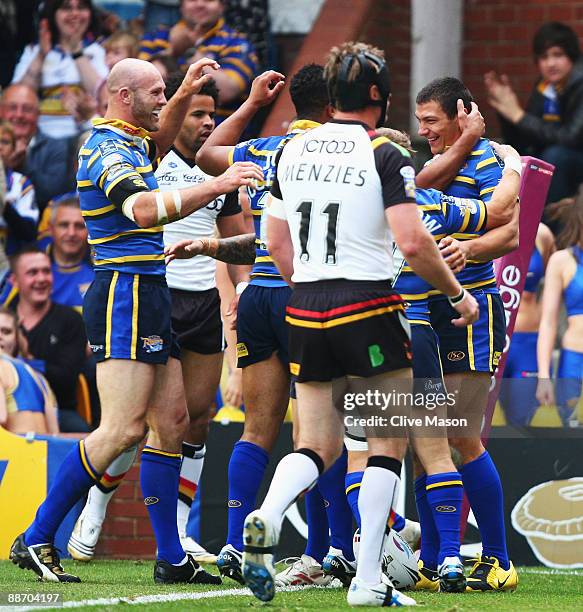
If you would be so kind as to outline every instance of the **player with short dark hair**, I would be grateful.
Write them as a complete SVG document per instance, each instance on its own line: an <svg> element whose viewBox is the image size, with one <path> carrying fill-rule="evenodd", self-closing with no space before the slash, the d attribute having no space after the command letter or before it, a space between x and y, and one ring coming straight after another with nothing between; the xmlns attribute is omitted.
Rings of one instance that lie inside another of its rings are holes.
<svg viewBox="0 0 583 612"><path fill-rule="evenodd" d="M516 571L508 557L505 534L503 493L498 472L490 456L481 443L479 425L485 411L491 376L497 366L504 347L506 322L502 301L496 283L492 260L514 249L517 245L519 208L517 204L509 221L481 236L465 227L459 232L441 239L438 245L447 262L459 261L462 269L455 275L459 282L473 295L480 305L480 319L463 330L450 324L455 314L444 296L438 292L430 292L430 321L439 338L441 360L447 390L456 394L456 416L467 416L474 428L467 431L449 431L450 444L460 453L461 461L458 470L481 533L483 548L467 579L467 590L515 590L517 583ZM417 103L416 113L419 123L419 134L427 139L435 158L417 176L418 186L441 188L446 195L482 200L486 205L486 212L503 170L488 138L480 138L473 144L464 140L460 124L466 117L460 101L457 116L449 119L440 101L430 100ZM426 534L422 546L421 560L426 569L436 565L436 559L428 553L436 548L436 531L429 524L431 520L426 475L421 473L416 481L417 504L420 509L422 532ZM463 84L460 80L458 90L450 92L450 99L442 102L450 106L459 99ZM514 161L518 172L522 167Z"/></svg>

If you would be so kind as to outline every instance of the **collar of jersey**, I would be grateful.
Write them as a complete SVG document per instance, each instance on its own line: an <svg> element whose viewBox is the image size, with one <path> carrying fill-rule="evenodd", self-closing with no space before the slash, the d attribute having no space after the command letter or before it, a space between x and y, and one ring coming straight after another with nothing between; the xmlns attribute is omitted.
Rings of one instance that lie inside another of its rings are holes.
<svg viewBox="0 0 583 612"><path fill-rule="evenodd" d="M197 41L197 45L199 45L212 37L225 26L225 19L222 17L220 17L213 27L208 31Z"/></svg>
<svg viewBox="0 0 583 612"><path fill-rule="evenodd" d="M287 133L298 131L306 131L320 126L321 124L315 121L309 120L300 119L292 122L289 127Z"/></svg>
<svg viewBox="0 0 583 612"><path fill-rule="evenodd" d="M91 120L95 129L109 129L130 140L135 140L139 145L143 139L149 136L149 132L142 128L136 127L120 119L103 119L100 118Z"/></svg>

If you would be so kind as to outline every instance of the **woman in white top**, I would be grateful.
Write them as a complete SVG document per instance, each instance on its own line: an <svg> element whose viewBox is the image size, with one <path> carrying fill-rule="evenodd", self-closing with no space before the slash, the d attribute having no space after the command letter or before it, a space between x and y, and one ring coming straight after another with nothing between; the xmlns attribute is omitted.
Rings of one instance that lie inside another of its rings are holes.
<svg viewBox="0 0 583 612"><path fill-rule="evenodd" d="M38 90L40 101L39 129L53 138L72 137L82 131L74 116L76 106L87 103L86 96L94 98L99 84L109 74L105 61L105 52L99 43L93 42L97 24L96 15L90 0L47 0L39 32L39 44L27 46L15 70L13 83L24 83Z"/></svg>

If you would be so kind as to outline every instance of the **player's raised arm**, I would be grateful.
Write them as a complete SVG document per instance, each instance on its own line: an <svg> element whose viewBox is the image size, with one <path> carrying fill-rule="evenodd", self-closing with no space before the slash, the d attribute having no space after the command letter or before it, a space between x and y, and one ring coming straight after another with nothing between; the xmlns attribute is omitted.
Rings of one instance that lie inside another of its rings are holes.
<svg viewBox="0 0 583 612"><path fill-rule="evenodd" d="M179 132L187 112L193 95L197 94L208 80L212 78L211 74L205 73L205 70L216 70L220 67L216 61L208 58L202 58L190 66L181 85L160 113L160 129L151 135L157 146L159 156L163 156L171 146Z"/></svg>
<svg viewBox="0 0 583 612"><path fill-rule="evenodd" d="M283 74L270 70L263 73L254 79L249 96L241 106L229 117L216 128L198 152L196 156L196 164L205 172L215 176L222 172L232 164L232 151L249 123L261 107L265 106L273 102L283 88L285 83Z"/></svg>

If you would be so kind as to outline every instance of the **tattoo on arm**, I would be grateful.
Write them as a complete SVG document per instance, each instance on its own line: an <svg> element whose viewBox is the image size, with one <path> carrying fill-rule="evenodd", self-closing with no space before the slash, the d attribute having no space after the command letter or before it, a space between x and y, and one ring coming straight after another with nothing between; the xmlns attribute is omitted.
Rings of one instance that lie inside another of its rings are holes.
<svg viewBox="0 0 583 612"><path fill-rule="evenodd" d="M218 240L218 247L214 258L221 261L232 264L243 265L253 264L255 259L255 234L250 233L231 237Z"/></svg>

